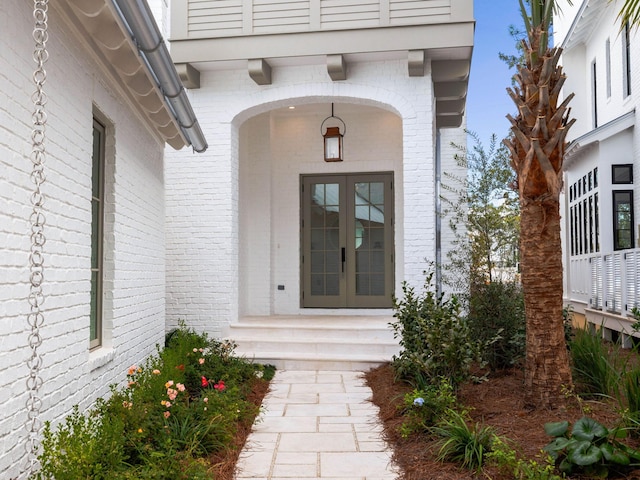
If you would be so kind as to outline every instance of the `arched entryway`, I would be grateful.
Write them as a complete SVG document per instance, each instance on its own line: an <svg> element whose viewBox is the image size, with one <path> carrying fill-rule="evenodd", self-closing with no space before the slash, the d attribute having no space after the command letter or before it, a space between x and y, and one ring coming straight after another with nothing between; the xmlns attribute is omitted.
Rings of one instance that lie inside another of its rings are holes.
<svg viewBox="0 0 640 480"><path fill-rule="evenodd" d="M390 308L392 295L402 274L395 261L402 249L403 183L403 120L396 114L381 107L329 99L310 104L281 102L277 107L249 118L238 128L239 188L238 202L239 222L239 316L282 315L319 314L358 314L351 309ZM347 131L344 140L344 162L324 162L321 123L330 113L333 100L335 114L345 122ZM310 228L323 201L326 220L322 228ZM321 282L324 300L308 301L313 292L318 292ZM351 217L334 214L341 209L356 211ZM334 199L335 185L344 185L344 190ZM321 200L318 195L322 188L325 194ZM366 294L357 300L357 292ZM332 295L337 286L338 296Z"/></svg>

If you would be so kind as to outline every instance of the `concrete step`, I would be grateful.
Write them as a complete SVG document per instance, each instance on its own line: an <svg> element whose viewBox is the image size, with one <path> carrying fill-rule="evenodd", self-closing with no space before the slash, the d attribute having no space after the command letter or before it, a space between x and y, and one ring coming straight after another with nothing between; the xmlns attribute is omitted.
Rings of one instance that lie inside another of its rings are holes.
<svg viewBox="0 0 640 480"><path fill-rule="evenodd" d="M260 363L270 363L281 369L296 370L318 369L331 370L368 370L383 363L390 361L393 355L398 353L399 347L389 323L394 318L385 315L375 316L295 316L245 317L230 326L228 337L238 345L236 349L237 354Z"/></svg>

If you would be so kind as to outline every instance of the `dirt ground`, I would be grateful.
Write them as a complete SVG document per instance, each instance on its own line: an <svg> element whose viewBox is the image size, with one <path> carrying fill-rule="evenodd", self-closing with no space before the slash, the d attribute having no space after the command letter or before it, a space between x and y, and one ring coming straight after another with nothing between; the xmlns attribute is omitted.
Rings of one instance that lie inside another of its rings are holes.
<svg viewBox="0 0 640 480"><path fill-rule="evenodd" d="M524 396L523 373L521 369L513 369L493 376L487 382L463 385L458 395L460 403L471 410L473 421L493 426L498 434L511 440L514 448L527 458L534 459L549 440L542 427L546 422L568 420L573 423L584 415L577 402L571 402L567 409L545 410L529 410L524 408L523 401ZM404 439L398 433L402 420L397 409L403 397L411 388L405 384L395 382L393 372L389 364L367 372L365 378L373 393L372 402L380 408L380 417L385 429L385 437L394 450L394 460L404 472L403 480L513 480L513 476L501 473L494 469L486 469L480 472L471 472L462 469L453 464L437 462L433 444L428 439L415 437ZM235 447L208 458L212 466L211 473L216 480L232 480L238 456L251 430L251 424L239 427L234 443ZM618 418L614 405L595 401L583 402L589 410L588 415L606 426L613 426ZM256 405L260 405L269 388L266 381L255 382L251 399ZM640 468L621 476L610 478L640 480ZM572 476L570 480L584 480L581 476ZM639 449L637 440L634 446Z"/></svg>
<svg viewBox="0 0 640 480"><path fill-rule="evenodd" d="M534 459L550 440L542 428L546 422L568 420L572 423L584 416L576 400L567 408L552 410L528 410L523 407L524 390L522 369L511 369L482 383L463 385L457 396L461 404L471 409L472 421L495 427L498 435L511 439L514 448L528 458ZM404 473L403 480L513 480L513 475L506 475L493 469L477 472L469 472L452 464L435 461L436 453L431 442L424 438L404 439L397 433L402 421L397 407L405 393L411 390L408 386L394 382L393 372L389 364L367 372L366 379L373 392L372 400L380 409L380 418L384 425L386 438L394 450L394 459ZM589 410L588 415L609 427L614 425L617 419L614 406L601 402L584 402ZM615 478L640 480L640 469ZM575 480L583 477L571 476Z"/></svg>
<svg viewBox="0 0 640 480"><path fill-rule="evenodd" d="M231 448L227 449L209 457L209 462L212 466L210 472L215 480L233 480L236 464L242 449L251 431L252 423L239 425ZM255 379L252 387L252 391L248 399L255 405L260 406L269 389L269 382L263 380Z"/></svg>

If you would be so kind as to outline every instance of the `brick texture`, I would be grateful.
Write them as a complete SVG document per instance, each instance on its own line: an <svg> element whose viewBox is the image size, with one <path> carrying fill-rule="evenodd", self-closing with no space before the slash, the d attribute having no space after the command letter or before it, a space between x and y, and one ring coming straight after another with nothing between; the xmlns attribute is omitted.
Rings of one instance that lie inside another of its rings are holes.
<svg viewBox="0 0 640 480"><path fill-rule="evenodd" d="M394 175L395 267L396 292L404 279L415 285L423 284L423 272L435 257L435 156L433 99L431 77L408 77L406 61L382 61L364 64L350 64L347 81L331 82L323 65L276 67L272 73L272 86L257 86L244 69L201 73L201 88L190 92L191 99L210 146L205 154L165 151L167 231L167 322L170 327L181 321L216 335L224 334L226 326L242 315L303 314L300 304L299 184L301 174L391 171ZM346 122L345 162L329 164L322 161L321 121L329 115L331 101L336 103L336 114ZM347 113L340 113L340 105L350 104ZM453 168L453 158L447 158L447 168ZM288 105L297 105L299 110L286 110ZM330 313L347 313L339 309Z"/></svg>
<svg viewBox="0 0 640 480"><path fill-rule="evenodd" d="M110 384L124 381L128 365L142 361L163 341L165 301L163 146L142 124L78 40L70 35L70 29L62 24L55 8L50 8L46 91L48 95L46 182L42 188L46 197L44 317L41 352L44 358L41 420L59 421L75 403L86 409L99 396L108 394ZM0 306L0 386L6 394L0 414L0 479L17 477L24 453L26 409L27 343L29 222L31 184L30 180L31 78L33 70L31 5L17 0L9 0L0 6L0 114ZM95 110L108 125L105 245L104 346L89 353L89 300L90 294L92 117Z"/></svg>

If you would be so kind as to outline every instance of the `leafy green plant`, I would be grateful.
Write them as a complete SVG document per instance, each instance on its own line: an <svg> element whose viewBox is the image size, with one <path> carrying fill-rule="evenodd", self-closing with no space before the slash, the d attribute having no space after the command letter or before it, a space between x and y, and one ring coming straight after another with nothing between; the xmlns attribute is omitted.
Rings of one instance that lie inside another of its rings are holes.
<svg viewBox="0 0 640 480"><path fill-rule="evenodd" d="M250 424L260 409L246 399L253 382L261 377L273 376L273 367L256 366L233 355L234 344L210 339L205 335L181 328L167 337L166 348L151 357L141 366L133 365L128 369L125 386L112 385L109 399L99 399L93 409L83 415L76 409L54 433L48 424L39 461L44 467L38 480L53 478L60 480L83 478L108 479L168 478L189 479L206 478L206 464L201 458L232 447L231 441L239 424Z"/></svg>
<svg viewBox="0 0 640 480"><path fill-rule="evenodd" d="M640 331L640 310L637 306L633 306L631 310L632 315L635 321L632 325L632 329L636 332Z"/></svg>
<svg viewBox="0 0 640 480"><path fill-rule="evenodd" d="M452 409L456 403L456 398L451 385L447 379L441 379L438 383L428 386L423 390L415 389L404 396L404 400L402 406L404 420L400 428L400 432L402 437L406 438L415 433L420 433L428 431L435 423L438 418L448 409Z"/></svg>
<svg viewBox="0 0 640 480"><path fill-rule="evenodd" d="M620 415L623 423L633 437L640 435L640 367L633 365L626 364L621 376L620 389L617 398L621 408Z"/></svg>
<svg viewBox="0 0 640 480"><path fill-rule="evenodd" d="M568 421L546 423L544 428L546 433L556 438L543 448L555 461L560 471L567 474L578 473L602 477L608 476L610 470L620 470L631 465L632 461L637 463L640 459L640 452L631 448L616 439L625 432L618 429L609 430L598 422L588 417L583 417L574 424L570 433Z"/></svg>
<svg viewBox="0 0 640 480"><path fill-rule="evenodd" d="M45 453L39 457L41 468L35 478L39 480L46 480L53 478L60 480L73 480L82 478L101 479L110 478L111 473L123 470L127 457L125 453L123 438L123 423L117 418L107 418L95 415L82 415L76 405L71 413L54 431L50 422L46 422L43 433L42 448Z"/></svg>
<svg viewBox="0 0 640 480"><path fill-rule="evenodd" d="M394 299L395 321L391 323L395 338L400 338L401 353L393 358L393 366L397 377L408 381L419 388L424 387L445 377L454 388L463 381L469 378L473 362L480 359L480 347L478 342L473 339L467 322L460 314L460 304L455 296L445 299L443 295L435 294L432 282L433 274L429 273L426 278L424 292L419 294L405 282L402 286L404 298L400 300Z"/></svg>
<svg viewBox="0 0 640 480"><path fill-rule="evenodd" d="M523 459L518 457L516 451L509 446L506 441L496 436L493 440L490 452L486 455L487 461L494 464L503 471L513 475L514 480L561 480L562 478L554 473L555 469L553 458L548 454L542 455L541 461Z"/></svg>
<svg viewBox="0 0 640 480"><path fill-rule="evenodd" d="M451 461L459 464L463 467L472 470L479 469L483 464L486 454L491 451L493 442L496 436L493 428L476 423L473 427L468 425L466 411L460 412L448 408L444 416L431 431L440 438L437 442L439 449L437 457L439 461Z"/></svg>
<svg viewBox="0 0 640 480"><path fill-rule="evenodd" d="M210 467L204 458L195 458L187 452L176 450L171 450L167 451L154 451L149 456L145 457L143 463L132 466L120 476L109 477L109 480L138 480L145 479L162 480L166 479L175 480L211 480L212 477L208 470Z"/></svg>
<svg viewBox="0 0 640 480"><path fill-rule="evenodd" d="M620 380L621 358L618 352L619 348L616 344L606 344L601 337L583 329L577 329L570 344L570 353L572 361L573 377L577 393L588 396L607 396L613 394Z"/></svg>
<svg viewBox="0 0 640 480"><path fill-rule="evenodd" d="M503 282L491 282L489 283L478 283L472 286L469 302L468 324L473 338L478 339L483 347L483 358L491 369L503 369L514 365L524 358L525 350L525 326L524 301L522 288L519 284Z"/></svg>

